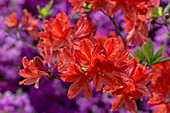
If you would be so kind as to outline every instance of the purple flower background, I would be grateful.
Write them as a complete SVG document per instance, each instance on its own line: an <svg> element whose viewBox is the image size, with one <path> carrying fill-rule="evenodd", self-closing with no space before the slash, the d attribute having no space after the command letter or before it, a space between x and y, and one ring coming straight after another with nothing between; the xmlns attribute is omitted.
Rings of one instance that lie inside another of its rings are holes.
<svg viewBox="0 0 170 113"><path fill-rule="evenodd" d="M18 83L22 78L18 74L20 66L22 69L21 63L22 57L26 55L29 60L34 58L34 56L39 55L37 51L33 49L28 47L21 41L16 38L16 28L10 29L3 23L12 12L17 12L17 16L20 17L23 15L22 9L26 8L30 12L31 12L34 17L38 17L39 14L37 9L37 5L40 5L40 7L44 7L51 0L0 0L0 54L0 112L19 113L111 113L112 102L114 98L112 95L108 94L101 95L103 94L101 92L97 92L93 89L93 100L88 100L84 97L78 98L73 100L69 100L67 96L67 91L70 84L57 80L51 81L45 78L41 79L40 83L40 87L38 90L31 86L19 86ZM154 42L156 50L164 44L167 45L166 49L166 53L170 55L170 38L167 31L166 27L162 26L157 26L156 31L149 33ZM95 24L97 25L99 34L100 36L104 35L108 35L109 31L116 31L110 20L104 15L100 12L92 13L92 18ZM70 4L67 0L55 0L52 9L54 10L51 17L56 17L57 13L64 12L71 18L72 24L75 23L80 16L79 14L71 15L72 8ZM123 28L124 24L124 16L120 10L115 16L115 20L119 28L123 30L121 32L124 38L126 35ZM139 108L140 113L148 113L151 111L151 107L147 105L147 99L144 99L144 101L137 101ZM24 32L20 32L21 38L25 40L29 43L33 45L35 44L34 40L29 35L29 34L23 31ZM114 113L129 113L124 107ZM168 0L162 0L160 5L164 5L168 4ZM39 22L42 23L42 21Z"/></svg>

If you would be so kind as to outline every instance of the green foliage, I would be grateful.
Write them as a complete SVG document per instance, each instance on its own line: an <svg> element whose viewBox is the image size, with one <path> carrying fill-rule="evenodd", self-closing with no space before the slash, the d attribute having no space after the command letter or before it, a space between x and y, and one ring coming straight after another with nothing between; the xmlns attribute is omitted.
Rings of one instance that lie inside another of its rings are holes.
<svg viewBox="0 0 170 113"><path fill-rule="evenodd" d="M23 90L21 88L17 90L16 95L22 95L23 94Z"/></svg>
<svg viewBox="0 0 170 113"><path fill-rule="evenodd" d="M158 8L158 13L159 17L162 17L163 16L163 12L161 7Z"/></svg>
<svg viewBox="0 0 170 113"><path fill-rule="evenodd" d="M134 53L135 54L134 57L137 57L140 61L140 63L145 65L146 64L148 65L146 66L152 67L152 65L159 63L165 56L164 54L162 57L162 53L165 47L165 45L163 45L154 55L154 46L152 40L149 38L147 41L147 43L142 45L142 51L140 50L136 47Z"/></svg>
<svg viewBox="0 0 170 113"><path fill-rule="evenodd" d="M152 40L149 38L147 41L146 45L143 44L142 46L142 50L144 55L149 62L151 62L154 52L154 46Z"/></svg>
<svg viewBox="0 0 170 113"><path fill-rule="evenodd" d="M93 4L92 4L85 2L82 7L82 8L90 10L82 13L84 14L89 14L93 12Z"/></svg>
<svg viewBox="0 0 170 113"><path fill-rule="evenodd" d="M134 57L137 57L139 60L141 64L143 62L145 57L144 58L143 52L136 47L135 48L134 55L135 53Z"/></svg>
<svg viewBox="0 0 170 113"><path fill-rule="evenodd" d="M93 11L90 10L90 11L83 12L83 14L89 14L93 12Z"/></svg>
<svg viewBox="0 0 170 113"><path fill-rule="evenodd" d="M23 94L23 90L21 88L17 90L16 94L14 94L14 96L16 99L18 95L22 95Z"/></svg>
<svg viewBox="0 0 170 113"><path fill-rule="evenodd" d="M82 67L83 72L84 71L88 71L86 70L90 67Z"/></svg>
<svg viewBox="0 0 170 113"><path fill-rule="evenodd" d="M93 5L94 4L88 4L87 7L88 9L92 9Z"/></svg>
<svg viewBox="0 0 170 113"><path fill-rule="evenodd" d="M153 20L157 20L158 18L159 17L163 17L165 14L169 12L170 8L170 2L164 9L164 11L162 7L154 7L152 11L153 11L150 15L155 19Z"/></svg>
<svg viewBox="0 0 170 113"><path fill-rule="evenodd" d="M45 17L46 18L50 17L53 11L51 8L54 2L54 0L51 0L45 7L41 8L39 7L41 6L37 5L37 8L41 16Z"/></svg>
<svg viewBox="0 0 170 113"><path fill-rule="evenodd" d="M159 17L158 12L158 7L154 7L152 11L153 11L150 15L155 18L158 18Z"/></svg>
<svg viewBox="0 0 170 113"><path fill-rule="evenodd" d="M159 57L161 56L163 51L165 47L165 45L164 45L154 54L156 55L154 55L152 60L154 61Z"/></svg>
<svg viewBox="0 0 170 113"><path fill-rule="evenodd" d="M170 8L170 2L164 9L163 14L165 14L169 12Z"/></svg>

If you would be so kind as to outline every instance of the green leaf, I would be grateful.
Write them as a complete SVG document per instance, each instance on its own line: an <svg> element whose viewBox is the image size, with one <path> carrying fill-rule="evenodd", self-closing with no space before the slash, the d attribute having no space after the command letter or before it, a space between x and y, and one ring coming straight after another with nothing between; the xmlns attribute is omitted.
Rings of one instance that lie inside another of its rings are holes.
<svg viewBox="0 0 170 113"><path fill-rule="evenodd" d="M49 16L52 14L53 10L50 10L49 12Z"/></svg>
<svg viewBox="0 0 170 113"><path fill-rule="evenodd" d="M37 5L38 12L40 13L41 11L41 9L39 5Z"/></svg>
<svg viewBox="0 0 170 113"><path fill-rule="evenodd" d="M158 14L161 18L163 16L163 12L161 7L159 7L158 10Z"/></svg>
<svg viewBox="0 0 170 113"><path fill-rule="evenodd" d="M48 12L46 8L42 8L41 11L41 15L45 17L49 16L48 15Z"/></svg>
<svg viewBox="0 0 170 113"><path fill-rule="evenodd" d="M158 7L155 6L152 11L153 11L153 14L158 14Z"/></svg>
<svg viewBox="0 0 170 113"><path fill-rule="evenodd" d="M153 17L159 17L158 12L158 7L154 7L152 10L153 12L149 14Z"/></svg>
<svg viewBox="0 0 170 113"><path fill-rule="evenodd" d="M19 95L23 94L23 90L21 89L22 88L18 89L16 94Z"/></svg>
<svg viewBox="0 0 170 113"><path fill-rule="evenodd" d="M93 5L94 4L88 4L87 8L90 9L92 9Z"/></svg>
<svg viewBox="0 0 170 113"><path fill-rule="evenodd" d="M136 47L135 48L135 52L134 50L135 56L136 57L140 60L144 60L144 57L143 52Z"/></svg>
<svg viewBox="0 0 170 113"><path fill-rule="evenodd" d="M83 72L84 71L88 71L86 70L90 67L82 67Z"/></svg>
<svg viewBox="0 0 170 113"><path fill-rule="evenodd" d="M93 12L92 10L90 11L83 12L83 14L89 14Z"/></svg>
<svg viewBox="0 0 170 113"><path fill-rule="evenodd" d="M152 61L155 61L157 58L161 56L163 51L166 46L167 45L163 45L155 54L153 57Z"/></svg>
<svg viewBox="0 0 170 113"><path fill-rule="evenodd" d="M155 17L160 17L156 14L152 14L151 12L150 16Z"/></svg>
<svg viewBox="0 0 170 113"><path fill-rule="evenodd" d="M51 11L50 10L54 2L54 0L51 0L47 6L46 7L47 11Z"/></svg>
<svg viewBox="0 0 170 113"><path fill-rule="evenodd" d="M170 9L170 2L165 8L163 12L163 14L168 13Z"/></svg>
<svg viewBox="0 0 170 113"><path fill-rule="evenodd" d="M152 60L152 58L154 54L154 46L152 40L149 38L147 41L146 45L143 44L142 46L142 50L145 57L146 57L147 61L151 62Z"/></svg>
<svg viewBox="0 0 170 113"><path fill-rule="evenodd" d="M159 63L165 56L165 55L159 57L151 63L153 64L151 65Z"/></svg>
<svg viewBox="0 0 170 113"><path fill-rule="evenodd" d="M54 2L54 0L51 0L45 7L41 8L39 7L41 6L37 5L37 8L39 12L42 16L46 18L49 17L50 17L51 13L52 15L53 10L50 10Z"/></svg>

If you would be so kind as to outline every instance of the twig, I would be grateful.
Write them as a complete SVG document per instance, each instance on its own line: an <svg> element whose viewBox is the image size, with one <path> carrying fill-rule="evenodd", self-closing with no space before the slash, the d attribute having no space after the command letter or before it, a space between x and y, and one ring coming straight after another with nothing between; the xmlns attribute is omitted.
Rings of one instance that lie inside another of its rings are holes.
<svg viewBox="0 0 170 113"><path fill-rule="evenodd" d="M122 41L123 41L125 51L126 49L127 51L125 40L124 42L123 36L122 36L120 31L116 23L113 18L108 15L102 10L100 11L103 12L106 16L110 18L110 19L114 25L117 31L120 36Z"/></svg>
<svg viewBox="0 0 170 113"><path fill-rule="evenodd" d="M168 26L167 20L165 20L162 16L162 20L164 21L164 24L169 32L170 32L170 30Z"/></svg>
<svg viewBox="0 0 170 113"><path fill-rule="evenodd" d="M37 47L30 44L24 40L22 39L21 38L19 31L20 30L17 30L16 35L17 35L17 39L22 41L25 45L33 49L39 50L38 49Z"/></svg>

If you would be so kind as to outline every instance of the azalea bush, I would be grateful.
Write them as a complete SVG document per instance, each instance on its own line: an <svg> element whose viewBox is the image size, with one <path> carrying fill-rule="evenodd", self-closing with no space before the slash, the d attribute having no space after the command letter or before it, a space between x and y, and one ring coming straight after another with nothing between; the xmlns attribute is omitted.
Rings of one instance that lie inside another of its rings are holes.
<svg viewBox="0 0 170 113"><path fill-rule="evenodd" d="M169 96L170 86L169 82L170 78L170 72L169 43L162 43L157 46L153 40L159 40L159 36L153 35L158 29L165 29L167 37L166 40L170 40L170 17L169 12L170 8L170 4L160 6L160 0L68 0L73 8L69 13L60 11L54 18L52 15L54 11L53 6L55 1L52 0L43 7L37 5L38 12L39 16L33 16L27 9L23 9L22 15L18 15L17 12L12 12L4 22L8 29L7 34L9 35L13 33L18 38L15 38L29 48L34 49L37 56L29 60L26 55L22 57L22 67L20 67L19 75L23 77L23 80L19 81L19 85L30 85L34 84L37 92L44 88L55 91L56 93L61 90L56 86L55 87L43 85L39 87L39 81L41 84L41 78L47 78L51 81L46 83L49 84L56 80L71 83L68 87L67 95L68 99L80 99L85 97L89 100L95 99L96 92L102 92L102 94L111 96L112 104L107 110L111 108L111 112L114 112L120 109L125 109L130 112L137 113L139 109L139 101L145 101L148 106L152 106L153 113L170 113ZM23 32L32 39L24 39L22 34ZM108 19L106 23L107 26L101 27L104 21L103 18ZM95 15L99 15L99 13L103 16L95 18ZM119 20L123 21L124 25L119 25L122 23ZM118 19L119 15L123 18ZM105 35L100 32L104 31ZM96 23L97 20L100 24Z"/></svg>

